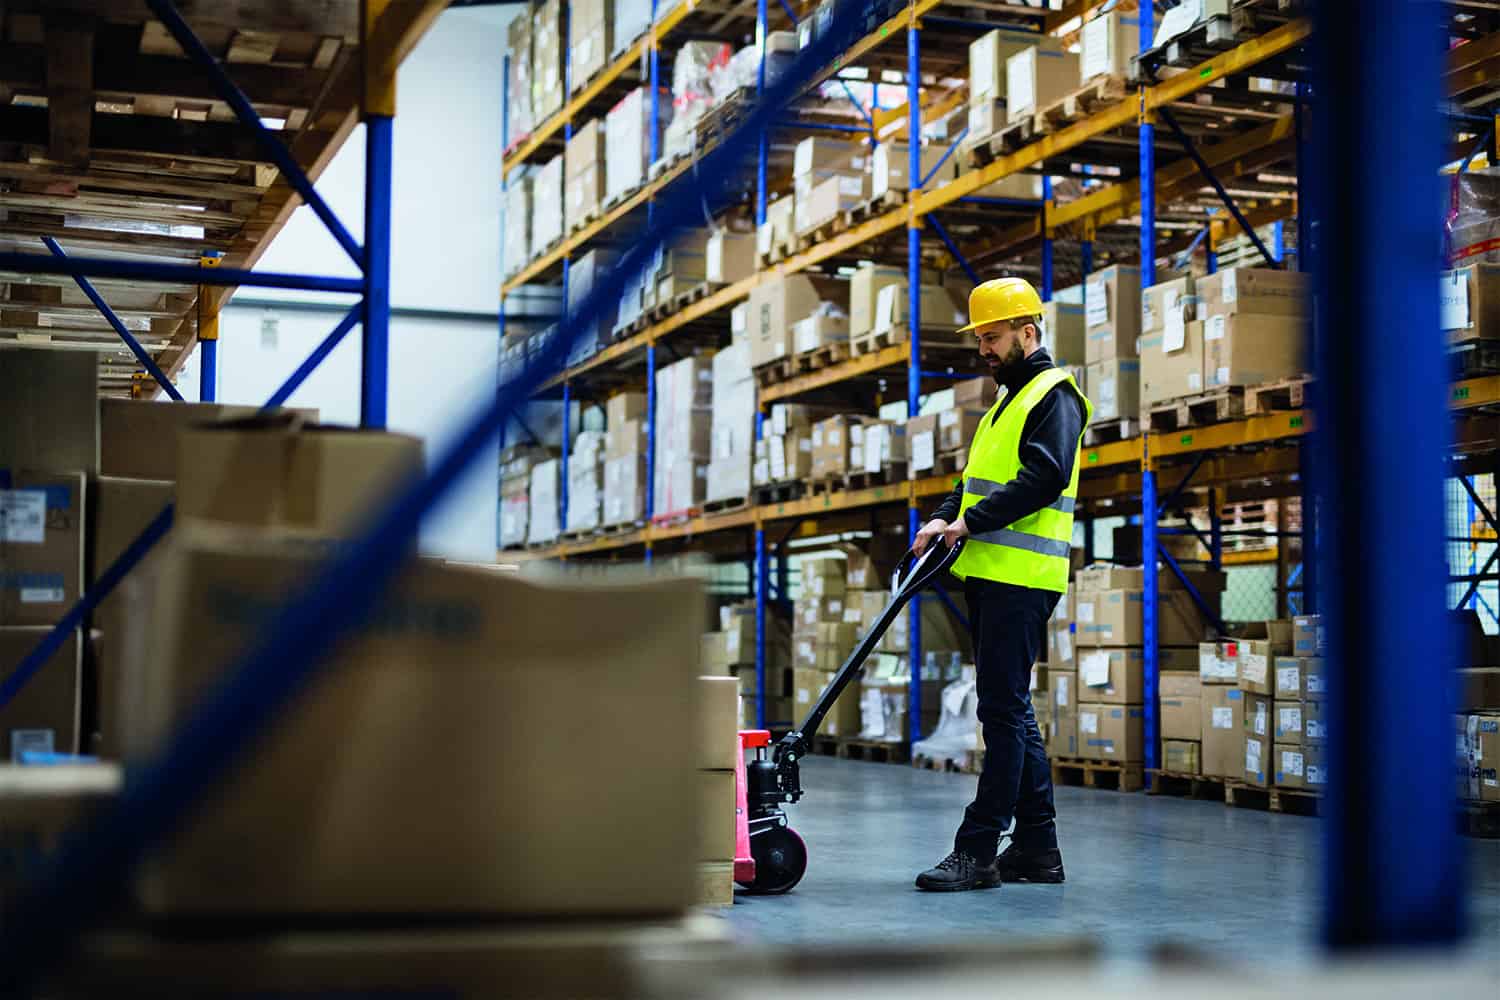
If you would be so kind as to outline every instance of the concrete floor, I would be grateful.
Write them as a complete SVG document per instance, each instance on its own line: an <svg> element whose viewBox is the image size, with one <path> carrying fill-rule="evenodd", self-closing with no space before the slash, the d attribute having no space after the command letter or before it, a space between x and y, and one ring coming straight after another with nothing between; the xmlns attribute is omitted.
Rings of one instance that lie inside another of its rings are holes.
<svg viewBox="0 0 1500 1000"><path fill-rule="evenodd" d="M1224 806L1217 802L1066 787L1056 789L1060 839L1068 880L1063 886L1022 885L952 895L916 892L912 878L947 854L964 806L972 799L976 777L815 756L803 762L804 801L791 810L792 825L808 843L809 872L797 888L783 897L739 897L727 916L737 939L748 943L827 944L968 939L1011 933L1028 938L1086 935L1098 939L1108 952L1124 958L1165 941L1208 948L1231 947L1237 953L1300 962L1316 950L1319 828L1315 819ZM1471 943L1500 941L1500 840L1464 840L1469 857Z"/></svg>

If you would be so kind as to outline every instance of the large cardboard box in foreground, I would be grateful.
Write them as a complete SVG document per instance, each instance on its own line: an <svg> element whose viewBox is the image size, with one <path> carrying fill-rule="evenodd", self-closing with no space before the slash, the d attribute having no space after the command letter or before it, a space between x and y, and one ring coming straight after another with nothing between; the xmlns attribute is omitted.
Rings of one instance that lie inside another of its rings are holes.
<svg viewBox="0 0 1500 1000"><path fill-rule="evenodd" d="M42 470L95 472L99 467L98 368L97 355L90 351L64 351L48 349L15 349L0 354L0 468L30 468ZM12 300L24 290L44 298L51 297L47 288L17 283L9 286Z"/></svg>
<svg viewBox="0 0 1500 1000"><path fill-rule="evenodd" d="M0 708L0 760L18 761L22 750L76 754L79 748L82 639L78 629L68 633L61 648L46 661L41 668L10 702ZM0 627L0 676L8 676L50 631L50 627Z"/></svg>
<svg viewBox="0 0 1500 1000"><path fill-rule="evenodd" d="M650 719L653 731L691 735L698 725L697 661L705 609L697 582L659 579L626 587L538 586L508 574L414 560L322 670L321 678L283 715L242 771L222 786L139 884L142 902L155 913L454 913L504 915L658 914L681 911L694 900L698 820L691 753L667 753L644 769L630 748L642 746L641 719ZM277 542L265 532L234 532L219 540L175 538L156 591L151 652L139 669L142 711L128 719L127 756L153 748L310 570L306 543Z"/></svg>
<svg viewBox="0 0 1500 1000"><path fill-rule="evenodd" d="M86 511L84 477L81 473L44 473L10 469L7 482L0 483L0 625L53 625L81 595L84 582L85 528Z"/></svg>
<svg viewBox="0 0 1500 1000"><path fill-rule="evenodd" d="M100 454L100 471L102 475L142 479L171 480L176 478L178 455L177 438L184 428L227 419L253 416L258 411L254 407L212 403L163 402L113 398L99 400ZM310 415L316 421L316 411L294 411Z"/></svg>

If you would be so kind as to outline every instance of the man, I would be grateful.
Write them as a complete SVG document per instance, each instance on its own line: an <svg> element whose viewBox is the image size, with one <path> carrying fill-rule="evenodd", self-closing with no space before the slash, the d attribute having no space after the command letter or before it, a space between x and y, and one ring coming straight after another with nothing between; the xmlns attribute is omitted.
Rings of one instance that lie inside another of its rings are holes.
<svg viewBox="0 0 1500 1000"><path fill-rule="evenodd" d="M951 571L965 582L977 669L978 715L987 752L975 799L967 808L949 856L916 879L918 889L950 891L997 887L1003 882L1063 882L1064 871L1057 843L1050 765L1030 701L1030 673L1041 649L1046 622L1066 589L1081 440L1093 408L1069 374L1055 366L1042 345L1042 303L1035 289L1021 278L986 281L971 292L967 327L978 339L978 351L1003 392L974 435L962 481L917 534L912 549L918 556L933 542L950 546L965 538L965 546ZM1007 851L996 858L999 841L1014 818L1015 826Z"/></svg>

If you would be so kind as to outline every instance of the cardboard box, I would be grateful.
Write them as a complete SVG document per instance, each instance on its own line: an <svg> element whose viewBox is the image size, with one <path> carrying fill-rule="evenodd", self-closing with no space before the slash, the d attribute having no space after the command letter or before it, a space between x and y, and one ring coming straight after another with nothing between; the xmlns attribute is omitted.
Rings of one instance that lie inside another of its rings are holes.
<svg viewBox="0 0 1500 1000"><path fill-rule="evenodd" d="M910 149L907 144L898 142L883 142L873 151L870 196L875 199L888 192L905 193L910 189ZM937 187L957 177L957 156L944 157L947 147L941 143L920 147L921 178L927 178L927 187Z"/></svg>
<svg viewBox="0 0 1500 1000"><path fill-rule="evenodd" d="M94 483L90 498L93 550L90 586L115 562L174 498L175 484L164 481L130 479L100 476ZM122 679L119 675L126 660L127 632L132 625L147 629L148 622L129 623L126 616L127 600L122 588L116 588L96 608L92 621L100 634L94 645L97 655L94 667L97 710L97 741L84 749L107 758L117 758L120 752L121 716L125 708L120 699ZM158 565L163 547L160 542L125 579L146 581Z"/></svg>
<svg viewBox="0 0 1500 1000"><path fill-rule="evenodd" d="M1080 304L1063 303L1055 300L1043 304L1043 342L1052 356L1055 364L1062 366L1081 366L1086 364L1086 338L1084 318L1084 307Z"/></svg>
<svg viewBox="0 0 1500 1000"><path fill-rule="evenodd" d="M1093 649L1081 651L1077 657L1080 697L1088 702L1108 704L1141 704L1144 700L1144 652L1141 647Z"/></svg>
<svg viewBox="0 0 1500 1000"><path fill-rule="evenodd" d="M737 282L750 276L755 271L756 259L755 236L751 233L737 233L718 228L707 241L705 271L707 281L726 284Z"/></svg>
<svg viewBox="0 0 1500 1000"><path fill-rule="evenodd" d="M1202 740L1202 685L1195 674L1161 673L1158 678L1158 700L1160 711L1160 727L1161 737L1166 740L1194 741L1195 745Z"/></svg>
<svg viewBox="0 0 1500 1000"><path fill-rule="evenodd" d="M1303 321L1296 317L1241 314L1213 316L1204 324L1204 384L1210 388L1229 385L1251 385L1293 377L1308 370L1306 349L1307 330Z"/></svg>
<svg viewBox="0 0 1500 1000"><path fill-rule="evenodd" d="M967 449L985 416L988 411L981 409L964 409L955 408L941 411L937 416L937 445L939 453L946 454Z"/></svg>
<svg viewBox="0 0 1500 1000"><path fill-rule="evenodd" d="M540 256L561 240L565 232L564 220L566 179L564 175L563 154L558 154L544 162L532 176L531 217L531 234L530 251L532 258Z"/></svg>
<svg viewBox="0 0 1500 1000"><path fill-rule="evenodd" d="M923 283L919 291L920 326L924 329L955 330L967 323L967 305L947 286ZM910 298L907 283L903 280L900 284L884 286L877 295L874 323L874 331L891 330L905 332L909 325Z"/></svg>
<svg viewBox="0 0 1500 1000"><path fill-rule="evenodd" d="M606 165L605 130L598 119L590 119L575 130L571 139L567 141L564 154L564 226L567 233L582 225L585 219L597 214L606 196Z"/></svg>
<svg viewBox="0 0 1500 1000"><path fill-rule="evenodd" d="M732 771L740 754L738 738L739 706L739 682L735 677L721 676L700 676L698 680L699 690L698 743L695 762L700 769Z"/></svg>
<svg viewBox="0 0 1500 1000"><path fill-rule="evenodd" d="M938 414L929 414L912 418L907 422L908 476L913 479L932 474L937 454Z"/></svg>
<svg viewBox="0 0 1500 1000"><path fill-rule="evenodd" d="M87 511L83 473L46 473L12 469L0 494L0 626L53 625L82 594L85 577L85 528Z"/></svg>
<svg viewBox="0 0 1500 1000"><path fill-rule="evenodd" d="M1085 23L1080 32L1079 82L1086 83L1100 76L1124 77L1128 75L1132 56L1139 52L1140 14L1136 12L1111 11Z"/></svg>
<svg viewBox="0 0 1500 1000"><path fill-rule="evenodd" d="M1202 689L1202 773L1207 776L1230 778L1238 778L1243 770L1245 725L1245 693L1234 687L1206 684Z"/></svg>
<svg viewBox="0 0 1500 1000"><path fill-rule="evenodd" d="M880 290L888 286L899 285L904 288L907 276L905 268L865 263L856 269L849 282L849 330L852 338L874 331L877 302Z"/></svg>
<svg viewBox="0 0 1500 1000"><path fill-rule="evenodd" d="M1246 734L1269 741L1274 734L1275 723L1274 700L1268 696L1246 693L1244 699L1244 726Z"/></svg>
<svg viewBox="0 0 1500 1000"><path fill-rule="evenodd" d="M1086 326L1085 363L1089 365L1105 361L1138 358L1137 341L1141 334L1141 292L1139 268L1117 265L1092 274L1085 284L1085 320Z"/></svg>
<svg viewBox="0 0 1500 1000"><path fill-rule="evenodd" d="M1440 278L1440 324L1450 344L1500 339L1500 266L1483 262L1443 273Z"/></svg>
<svg viewBox="0 0 1500 1000"><path fill-rule="evenodd" d="M749 299L750 307L749 323L750 363L752 367L759 367L793 354L792 330L794 322L814 313L826 292L831 300L836 300L835 288L822 280L817 284L805 274L792 274L760 282L752 288Z"/></svg>
<svg viewBox="0 0 1500 1000"><path fill-rule="evenodd" d="M1300 318L1308 314L1309 275L1295 270L1241 267L1227 269L1196 279L1196 292L1199 302L1199 318L1206 320L1213 317L1248 314Z"/></svg>
<svg viewBox="0 0 1500 1000"><path fill-rule="evenodd" d="M606 190L608 199L627 194L645 182L649 154L650 104L646 87L640 87L627 93L607 114L605 120L606 144Z"/></svg>
<svg viewBox="0 0 1500 1000"><path fill-rule="evenodd" d="M1304 718L1303 703L1292 701L1274 701L1274 742L1284 744L1299 746L1304 743Z"/></svg>
<svg viewBox="0 0 1500 1000"><path fill-rule="evenodd" d="M1081 692L1077 672L1052 669L1048 671L1047 677L1049 702L1054 711L1075 711L1081 700Z"/></svg>
<svg viewBox="0 0 1500 1000"><path fill-rule="evenodd" d="M1112 705L1085 702L1078 707L1079 753L1083 758L1109 760L1121 762L1140 762L1144 760L1144 708L1139 705Z"/></svg>
<svg viewBox="0 0 1500 1000"><path fill-rule="evenodd" d="M693 582L659 578L626 586L538 586L516 576L416 561L393 583L374 619L381 626L350 638L325 667L327 681L309 690L141 881L142 900L150 912L320 913L644 914L678 912L693 902L698 809L695 797L682 795L694 769L692 754L668 755L645 772L619 752L646 717L665 731L695 733L698 723L697 653L704 623L701 589ZM307 544L279 545L266 532L245 532L240 540L212 545L174 538L155 597L153 650L141 670L145 711L129 719L127 753L152 746L257 631L263 614L308 575ZM644 633L638 625L664 606L676 612ZM643 881L614 878L623 855ZM611 830L617 850L598 850L599 830ZM557 629L556 621L588 620L588 629ZM358 745L359 754L332 754L327 748ZM494 769L496 759L538 763ZM506 805L526 801L524 816Z"/></svg>
<svg viewBox="0 0 1500 1000"><path fill-rule="evenodd" d="M620 392L610 398L605 405L607 426L612 427L630 420L645 420L647 416L648 395L643 392Z"/></svg>
<svg viewBox="0 0 1500 1000"><path fill-rule="evenodd" d="M1050 718L1044 732L1049 757L1079 757L1079 741L1078 712L1076 708L1062 709L1055 707L1051 709Z"/></svg>
<svg viewBox="0 0 1500 1000"><path fill-rule="evenodd" d="M809 235L840 218L842 213L852 208L866 199L866 176L838 173L817 182L808 189L805 195L799 192L795 203L794 228L798 235Z"/></svg>
<svg viewBox="0 0 1500 1000"><path fill-rule="evenodd" d="M178 436L179 466L176 515L178 525L187 520L214 521L298 531L327 536L342 536L354 532L375 501L423 470L422 440L401 434L299 424L285 417L249 418L183 429Z"/></svg>
<svg viewBox="0 0 1500 1000"><path fill-rule="evenodd" d="M1189 273L1160 282L1145 289L1142 295L1142 335L1161 332L1171 325L1174 329L1184 327L1187 323L1199 320L1198 311L1198 301L1194 276Z"/></svg>
<svg viewBox="0 0 1500 1000"><path fill-rule="evenodd" d="M22 751L71 754L79 752L83 645L81 631L74 630L68 633L62 645L9 703L0 708L0 760L20 763ZM0 676L8 677L51 631L49 627L0 627Z"/></svg>
<svg viewBox="0 0 1500 1000"><path fill-rule="evenodd" d="M1070 594L1081 596L1117 589L1142 589L1145 581L1143 566L1099 562L1077 569ZM1202 595L1221 594L1227 587L1227 578L1225 572L1189 565L1181 568L1187 579ZM1182 589L1181 582L1173 571L1162 564L1157 565L1157 584L1160 591Z"/></svg>
<svg viewBox="0 0 1500 1000"><path fill-rule="evenodd" d="M1274 761L1274 784L1279 787L1319 790L1326 786L1326 764L1324 751L1320 747L1297 746L1273 744Z"/></svg>
<svg viewBox="0 0 1500 1000"><path fill-rule="evenodd" d="M1140 396L1141 410L1154 404L1202 392L1204 387L1204 323L1193 321L1168 330L1143 333L1140 339Z"/></svg>
<svg viewBox="0 0 1500 1000"><path fill-rule="evenodd" d="M1086 368L1086 393L1094 406L1093 422L1137 417L1140 412L1141 363L1137 360L1119 359L1090 364Z"/></svg>
<svg viewBox="0 0 1500 1000"><path fill-rule="evenodd" d="M1285 649L1280 644L1259 640L1250 640L1232 644L1238 655L1234 657L1236 664L1237 685L1248 693L1269 697L1275 693L1277 678L1273 664L1279 652Z"/></svg>
<svg viewBox="0 0 1500 1000"><path fill-rule="evenodd" d="M1050 105L1078 88L1079 56L1065 50L1059 40L1044 36L1036 45L1011 55L1006 62L1006 99L1009 121L1016 121Z"/></svg>
<svg viewBox="0 0 1500 1000"><path fill-rule="evenodd" d="M967 132L962 143L963 147L974 147L1004 128L1008 123L1006 103L1003 99L982 96L977 99L971 98L967 111Z"/></svg>
<svg viewBox="0 0 1500 1000"><path fill-rule="evenodd" d="M1011 29L993 29L969 44L969 84L971 105L982 98L999 99L1007 96L1007 62L1010 57L1035 45L1038 38L1035 34Z"/></svg>
<svg viewBox="0 0 1500 1000"><path fill-rule="evenodd" d="M698 838L696 858L701 861L733 861L735 853L735 831L737 808L734 770L713 770L701 769L696 774L698 801Z"/></svg>
<svg viewBox="0 0 1500 1000"><path fill-rule="evenodd" d="M1485 712L1457 715L1460 784L1459 793L1461 797L1477 801L1500 801L1500 732L1500 713Z"/></svg>
<svg viewBox="0 0 1500 1000"><path fill-rule="evenodd" d="M1326 694L1322 658L1277 656L1274 662L1276 680L1274 694L1276 701L1288 700L1292 701L1321 700Z"/></svg>
<svg viewBox="0 0 1500 1000"><path fill-rule="evenodd" d="M0 468L94 472L100 468L98 358L94 352L20 348L5 350L0 368ZM18 282L9 285L14 299L18 288L43 300L55 298L60 304L60 291ZM38 307L54 304L44 300Z"/></svg>
<svg viewBox="0 0 1500 1000"><path fill-rule="evenodd" d="M1276 764L1272 742L1269 737L1253 735L1247 733L1244 738L1244 768L1243 779L1246 783L1262 787L1269 787L1274 781Z"/></svg>
<svg viewBox="0 0 1500 1000"><path fill-rule="evenodd" d="M819 312L793 323L793 352L799 355L817 350L822 347L840 343L847 343L849 338L847 317L823 312Z"/></svg>
<svg viewBox="0 0 1500 1000"><path fill-rule="evenodd" d="M1500 707L1500 668L1465 668L1457 671L1459 693L1458 708L1463 711L1469 711Z"/></svg>
<svg viewBox="0 0 1500 1000"><path fill-rule="evenodd" d="M102 475L139 479L174 480L178 475L178 435L186 428L232 419L254 416L259 411L255 407L205 403L160 402L106 397L99 399L100 471ZM317 422L316 410L296 410L308 422Z"/></svg>
<svg viewBox="0 0 1500 1000"><path fill-rule="evenodd" d="M998 387L993 378L987 375L959 380L953 384L955 410L987 410L994 405L998 397Z"/></svg>
<svg viewBox="0 0 1500 1000"><path fill-rule="evenodd" d="M1320 615L1306 615L1293 617L1293 655L1300 657L1325 657L1325 635Z"/></svg>
<svg viewBox="0 0 1500 1000"><path fill-rule="evenodd" d="M1201 774L1201 746L1199 742L1174 739L1164 739L1163 748L1164 770L1178 774L1195 775Z"/></svg>
<svg viewBox="0 0 1500 1000"><path fill-rule="evenodd" d="M1119 589L1078 597L1075 640L1079 647L1138 646L1144 643L1142 620L1144 605L1143 591ZM1208 624L1189 595L1181 590L1160 591L1158 610L1158 642L1163 645L1184 646L1200 641ZM1213 603L1217 595L1207 595L1203 598Z"/></svg>

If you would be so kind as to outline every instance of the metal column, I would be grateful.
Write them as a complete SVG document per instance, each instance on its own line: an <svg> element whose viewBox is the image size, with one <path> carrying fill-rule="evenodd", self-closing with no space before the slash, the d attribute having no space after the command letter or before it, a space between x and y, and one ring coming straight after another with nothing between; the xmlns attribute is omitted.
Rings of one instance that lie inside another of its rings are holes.
<svg viewBox="0 0 1500 1000"><path fill-rule="evenodd" d="M1048 219L1050 203L1052 198L1052 179L1050 175L1046 175L1042 178L1043 190L1043 205L1041 210L1043 235L1041 251L1041 297L1044 302L1051 302L1054 291L1054 244Z"/></svg>
<svg viewBox="0 0 1500 1000"><path fill-rule="evenodd" d="M913 214L907 224L909 340L907 387L909 418L917 416L920 405L920 375L921 267L920 220ZM909 176L912 188L909 197L915 199L922 178L921 161L920 48L919 29L913 6L907 37L907 79ZM921 595L917 594L910 600L908 635L910 663L909 708L909 735L913 742L921 738L922 699L921 694L922 647L921 642ZM920 526L920 514L914 505L908 512L909 543L913 541Z"/></svg>
<svg viewBox="0 0 1500 1000"><path fill-rule="evenodd" d="M1157 613L1158 607L1156 479L1149 450L1145 456L1142 473L1142 523L1144 671L1144 746L1148 785L1150 781L1150 770L1159 766L1158 659ZM1138 129L1139 152L1140 228L1140 279L1143 290L1153 284L1155 251L1154 127L1144 116ZM1146 52L1152 45L1152 18L1145 11L1139 19L1139 49Z"/></svg>
<svg viewBox="0 0 1500 1000"><path fill-rule="evenodd" d="M769 154L768 142L769 134L767 129L758 136L756 184L756 226L764 225L766 220L768 158ZM768 31L767 0L757 0L756 42L759 56L756 89L758 99L764 94L766 83L766 50Z"/></svg>
<svg viewBox="0 0 1500 1000"><path fill-rule="evenodd" d="M766 725L766 645L767 599L769 564L765 541L765 531L758 527L755 532L755 596L756 636L755 667L757 683L756 698L756 727L763 729Z"/></svg>
<svg viewBox="0 0 1500 1000"><path fill-rule="evenodd" d="M656 385L656 346L654 341L647 343L646 356L646 388L647 400L646 423L647 437L645 499L645 518L648 522L655 514L654 478L656 451L656 412L657 408ZM649 547L647 551L649 562Z"/></svg>
<svg viewBox="0 0 1500 1000"><path fill-rule="evenodd" d="M362 108L366 134L366 188L364 245L363 251L364 297L362 320L361 427L383 430L387 425L389 350L391 213L393 121L396 83L394 69L384 70L381 62L387 54L373 51L370 42L376 19L386 4L374 0L362 3L363 35L367 43L361 47L364 83Z"/></svg>
<svg viewBox="0 0 1500 1000"><path fill-rule="evenodd" d="M569 499L568 489L569 483L569 464L571 452L571 417L572 383L565 380L562 386L562 400L561 431L562 445L559 463L559 475L558 494L559 500L558 521L559 531L566 531Z"/></svg>
<svg viewBox="0 0 1500 1000"><path fill-rule="evenodd" d="M1447 575L1443 510L1445 458L1451 446L1442 341L1380 334L1394 316L1415 330L1437 330L1442 246L1430 207L1439 203L1446 137L1439 117L1446 13L1440 5L1397 0L1366 0L1357 24L1342 16L1341 5L1316 4L1315 92L1311 189L1302 206L1318 211L1317 231L1339 234L1339 254L1314 252L1315 375L1319 386L1315 482L1324 509L1338 512L1323 527L1322 615L1328 676L1328 814L1324 821L1324 942L1339 950L1454 943L1464 928L1463 854L1453 823L1453 688L1441 679L1456 661L1457 647L1445 602ZM1389 406L1399 396L1413 405Z"/></svg>
<svg viewBox="0 0 1500 1000"><path fill-rule="evenodd" d="M217 398L219 322L218 302L209 303L209 288L200 285L197 291L197 337L199 344L200 374L199 398L201 402L214 402ZM222 262L222 254L216 251L206 251L200 258L200 268L216 268Z"/></svg>

